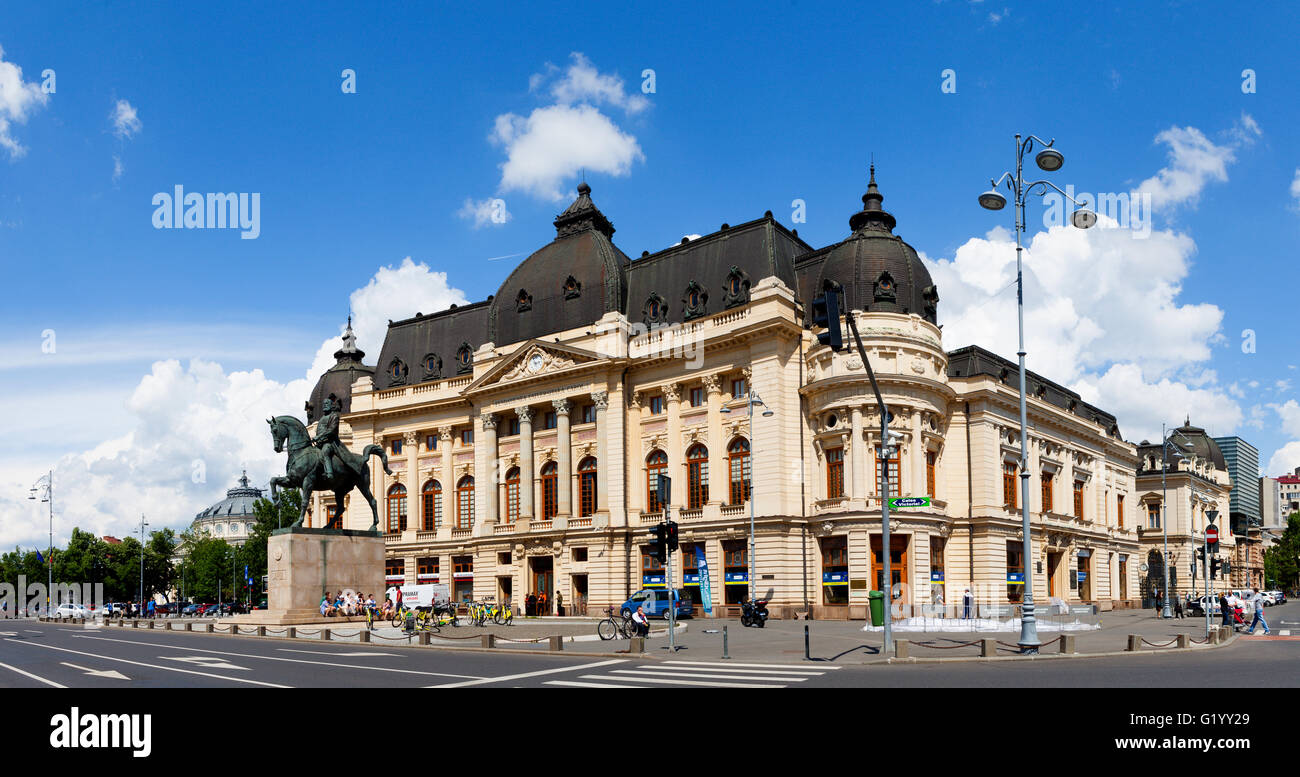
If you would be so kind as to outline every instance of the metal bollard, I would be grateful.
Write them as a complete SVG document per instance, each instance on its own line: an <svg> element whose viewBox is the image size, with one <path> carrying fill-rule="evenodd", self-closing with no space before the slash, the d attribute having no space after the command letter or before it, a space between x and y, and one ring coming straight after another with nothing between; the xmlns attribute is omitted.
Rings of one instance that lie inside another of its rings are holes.
<svg viewBox="0 0 1300 777"><path fill-rule="evenodd" d="M1062 635L1061 642L1060 652L1064 654L1074 654L1076 650L1075 642L1076 638L1074 635Z"/></svg>
<svg viewBox="0 0 1300 777"><path fill-rule="evenodd" d="M366 630L362 630L359 635L359 642L362 644L367 644L371 642L371 637L370 632Z"/></svg>
<svg viewBox="0 0 1300 777"><path fill-rule="evenodd" d="M563 651L563 638L560 636L551 636L549 639L549 650L554 651Z"/></svg>
<svg viewBox="0 0 1300 777"><path fill-rule="evenodd" d="M991 657L996 656L996 640L989 638L981 639L981 657Z"/></svg>
<svg viewBox="0 0 1300 777"><path fill-rule="evenodd" d="M728 652L728 630L725 624L722 631L723 639L723 652L722 659L730 659Z"/></svg>
<svg viewBox="0 0 1300 777"><path fill-rule="evenodd" d="M810 649L810 643L809 626L805 625L804 629L805 647L805 660L811 660Z"/></svg>
<svg viewBox="0 0 1300 777"><path fill-rule="evenodd" d="M481 648L495 648L495 636L492 634L481 635Z"/></svg>
<svg viewBox="0 0 1300 777"><path fill-rule="evenodd" d="M905 639L894 639L895 644L894 653L896 658L909 658L909 641Z"/></svg>
<svg viewBox="0 0 1300 777"><path fill-rule="evenodd" d="M431 644L430 640L432 636L427 632L421 632L419 635L417 644L424 646L427 646Z"/></svg>
<svg viewBox="0 0 1300 777"><path fill-rule="evenodd" d="M288 626L287 629L287 638L292 639L296 638L296 627Z"/></svg>
<svg viewBox="0 0 1300 777"><path fill-rule="evenodd" d="M1141 647L1141 636L1134 634L1129 634L1128 637L1126 651L1133 652L1139 651Z"/></svg>

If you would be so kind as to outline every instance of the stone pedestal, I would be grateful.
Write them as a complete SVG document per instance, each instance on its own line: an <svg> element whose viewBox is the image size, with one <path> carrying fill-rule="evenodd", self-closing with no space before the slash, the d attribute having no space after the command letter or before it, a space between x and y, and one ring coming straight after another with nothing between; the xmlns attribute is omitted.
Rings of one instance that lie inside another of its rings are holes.
<svg viewBox="0 0 1300 777"><path fill-rule="evenodd" d="M383 536L369 531L300 528L289 528L273 531L268 542L268 610L237 617L241 622L274 625L301 624L322 621L319 609L320 599L327 591L332 597L336 592L350 590L358 593L373 594L381 602L385 587L384 567L385 545Z"/></svg>

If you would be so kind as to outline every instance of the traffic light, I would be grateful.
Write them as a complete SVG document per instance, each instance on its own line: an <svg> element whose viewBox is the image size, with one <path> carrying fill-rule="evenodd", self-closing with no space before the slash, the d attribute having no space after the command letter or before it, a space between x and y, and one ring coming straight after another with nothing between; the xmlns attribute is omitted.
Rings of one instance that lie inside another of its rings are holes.
<svg viewBox="0 0 1300 777"><path fill-rule="evenodd" d="M1205 558L1205 550L1203 547L1196 549L1195 553L1198 560L1203 562Z"/></svg>
<svg viewBox="0 0 1300 777"><path fill-rule="evenodd" d="M651 537L649 551L650 555L660 563L665 563L666 559L665 530L665 523L659 523L654 526L651 531Z"/></svg>
<svg viewBox="0 0 1300 777"><path fill-rule="evenodd" d="M1224 559L1221 564L1221 570L1223 575L1226 580L1231 573L1231 566L1230 562L1226 559Z"/></svg>
<svg viewBox="0 0 1300 777"><path fill-rule="evenodd" d="M819 342L824 345L828 345L835 351L841 350L843 346L839 307L839 290L831 288L825 291L813 300L813 322L814 326L826 328L828 330L817 335Z"/></svg>
<svg viewBox="0 0 1300 777"><path fill-rule="evenodd" d="M665 523L666 533L666 547L669 552L675 552L679 549L678 534L678 524L674 521L669 521Z"/></svg>
<svg viewBox="0 0 1300 777"><path fill-rule="evenodd" d="M671 503L671 477L666 475L661 474L657 476L656 488L656 492L657 501L661 508L667 508Z"/></svg>
<svg viewBox="0 0 1300 777"><path fill-rule="evenodd" d="M1211 579L1214 579L1218 577L1221 561L1218 557L1211 558L1210 573Z"/></svg>

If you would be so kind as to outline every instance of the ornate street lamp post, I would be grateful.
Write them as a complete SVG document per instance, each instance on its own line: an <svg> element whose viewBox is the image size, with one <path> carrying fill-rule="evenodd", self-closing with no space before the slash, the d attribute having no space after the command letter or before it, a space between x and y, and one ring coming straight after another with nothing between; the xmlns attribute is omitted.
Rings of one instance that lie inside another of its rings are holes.
<svg viewBox="0 0 1300 777"><path fill-rule="evenodd" d="M746 403L748 410L749 434L749 472L748 495L750 519L748 561L749 597L751 603L755 602L755 525L754 518L755 512L753 479L756 471L755 460L756 448L753 431L753 421L754 409L755 405L764 407L763 417L772 417L775 413L768 408L751 386L747 386L747 398ZM721 412L730 413L732 409L724 407Z"/></svg>
<svg viewBox="0 0 1300 777"><path fill-rule="evenodd" d="M1043 196L1049 187L1080 208L1072 213L1071 223L1077 228L1086 229L1096 224L1096 214L1049 181L1041 180L1025 183L1023 176L1024 156L1033 149L1036 141L1042 148L1035 157L1038 168L1052 173L1063 166L1063 155L1052 147L1054 140L1045 142L1033 135L1025 139L1016 133L1016 165L1014 174L1006 171L999 179L991 182L991 189L979 196L979 205L990 210L1001 210L1007 203L1007 198L997 191L1004 182L1013 195L1017 266L1017 297L1019 344L1019 408L1021 432L1021 454L1020 469L1022 500L1023 563L1024 587L1022 602L1021 632L1019 642L1023 654L1037 653L1039 644L1034 613L1032 573L1031 565L1033 556L1029 504L1029 482L1027 432L1025 347L1023 301L1022 236L1025 229L1024 208L1026 196L1033 193Z"/></svg>

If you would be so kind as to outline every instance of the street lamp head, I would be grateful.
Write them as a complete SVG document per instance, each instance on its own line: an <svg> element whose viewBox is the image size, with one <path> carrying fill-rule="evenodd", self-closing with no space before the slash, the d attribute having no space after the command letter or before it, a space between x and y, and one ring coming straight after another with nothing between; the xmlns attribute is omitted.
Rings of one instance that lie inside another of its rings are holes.
<svg viewBox="0 0 1300 777"><path fill-rule="evenodd" d="M1006 198L1000 193L992 189L979 195L979 204L986 209L995 211L1000 210L1006 206Z"/></svg>
<svg viewBox="0 0 1300 777"><path fill-rule="evenodd" d="M1081 208L1074 211L1072 215L1072 222L1075 227L1081 229L1088 229L1095 225L1097 221L1097 214L1086 208Z"/></svg>
<svg viewBox="0 0 1300 777"><path fill-rule="evenodd" d="M1059 170L1063 165L1064 160L1062 154L1053 148L1048 147L1043 149L1037 154L1035 159L1039 168L1047 172L1053 172Z"/></svg>
<svg viewBox="0 0 1300 777"><path fill-rule="evenodd" d="M774 411L767 409L762 414L763 417L770 417L774 416Z"/></svg>

